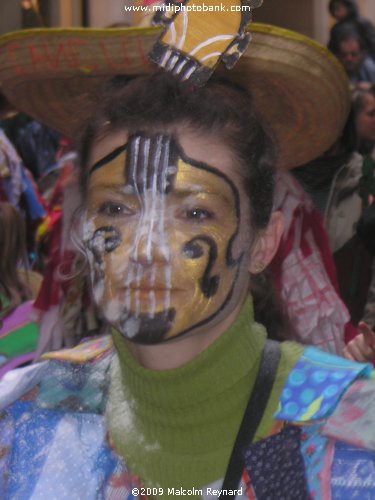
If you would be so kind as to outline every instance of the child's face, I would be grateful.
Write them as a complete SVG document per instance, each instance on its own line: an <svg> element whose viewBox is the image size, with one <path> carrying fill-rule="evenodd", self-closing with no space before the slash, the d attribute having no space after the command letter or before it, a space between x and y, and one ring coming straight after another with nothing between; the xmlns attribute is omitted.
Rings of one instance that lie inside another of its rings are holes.
<svg viewBox="0 0 375 500"><path fill-rule="evenodd" d="M144 344L156 344L175 337L212 328L229 315L248 292L248 268L251 240L248 204L233 165L232 155L222 142L186 132L179 133L179 144L169 135L152 135L138 134L128 137L125 132L115 133L97 142L93 150L88 190L86 218L84 224L84 240L91 266L94 297L105 318L127 339Z"/></svg>

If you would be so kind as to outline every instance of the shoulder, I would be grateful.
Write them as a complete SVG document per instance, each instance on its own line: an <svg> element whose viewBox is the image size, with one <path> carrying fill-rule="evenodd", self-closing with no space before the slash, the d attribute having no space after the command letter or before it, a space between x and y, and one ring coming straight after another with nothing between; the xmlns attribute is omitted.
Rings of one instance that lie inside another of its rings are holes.
<svg viewBox="0 0 375 500"><path fill-rule="evenodd" d="M104 415L110 376L110 369L113 353L109 336L83 343L75 348L46 354L43 361L25 368L9 372L0 384L0 449L3 453L0 463L0 497L3 498L1 491L6 490L5 498L28 498L31 491L37 496L44 497L47 491L54 491L54 498L97 498L108 477L119 465L120 461L112 452L106 440L106 427Z"/></svg>
<svg viewBox="0 0 375 500"><path fill-rule="evenodd" d="M350 156L346 163L342 165L338 172L335 176L332 185L335 190L345 189L349 186L355 188L359 182L360 178L362 174L362 168L364 157L360 154L354 151Z"/></svg>
<svg viewBox="0 0 375 500"><path fill-rule="evenodd" d="M108 335L104 335L93 339L85 341L72 348L64 349L43 354L41 359L56 360L64 362L78 363L95 362L99 358L108 354L113 351L113 343L111 337Z"/></svg>
<svg viewBox="0 0 375 500"><path fill-rule="evenodd" d="M306 347L302 354L290 372L288 376L280 397L278 410L275 418L292 423L302 425L325 420L329 421L333 415L341 414L345 407L354 397L357 405L370 416L370 409L375 416L375 384L374 373L370 364L359 364L319 350L313 347ZM375 427L374 427L374 440L375 438Z"/></svg>
<svg viewBox="0 0 375 500"><path fill-rule="evenodd" d="M109 365L113 356L112 340L108 335L79 344L74 348L51 352L43 355L41 361L30 366L8 372L0 382L0 410L4 409L17 401L24 398L35 401L38 405L42 402L43 407L56 408L54 407L72 409L76 406L90 408L99 407L104 399L104 395L109 379ZM76 404L71 404L74 399Z"/></svg>
<svg viewBox="0 0 375 500"><path fill-rule="evenodd" d="M10 372L0 384L0 403L3 409L0 413L0 498L29 498L31 491L35 497L45 498L46 493L53 491L53 498L98 498L105 487L108 479L121 465L121 461L112 451L106 440L106 426L104 414L109 383L109 374L113 351L106 345L109 339L105 338L89 342L90 346L78 346L79 355L74 349L58 352L45 356L51 358L26 368ZM84 355L85 348L91 352Z"/></svg>
<svg viewBox="0 0 375 500"><path fill-rule="evenodd" d="M301 432L300 450L305 466L306 476L310 491L321 492L321 496L325 499L325 493L331 492L332 498L374 498L375 492L375 382L371 366L352 363L334 356L321 362L314 352L311 370L312 385L305 390L314 390L320 382L319 394L310 405L308 414L300 414L300 421L296 423ZM311 393L307 392L304 397L311 398ZM299 373L293 383L299 380Z"/></svg>
<svg viewBox="0 0 375 500"><path fill-rule="evenodd" d="M368 75L372 77L374 76L375 72L375 61L370 57L366 57L363 62L362 64L361 71L364 71Z"/></svg>
<svg viewBox="0 0 375 500"><path fill-rule="evenodd" d="M265 484L259 484L259 477L254 470L254 463L267 463L277 477L280 491L298 487L300 491L295 498L305 498L309 494L315 498L374 498L375 490L375 384L371 365L359 364L322 352L315 348L306 347L289 372L279 399L279 407L275 416L280 426L275 425L275 432L265 439L251 445L246 452L245 459L246 469L255 490L263 491Z"/></svg>
<svg viewBox="0 0 375 500"><path fill-rule="evenodd" d="M365 32L365 35L373 35L375 32L375 27L373 23L369 20L365 18L359 17L356 22L358 27L362 30L366 31Z"/></svg>

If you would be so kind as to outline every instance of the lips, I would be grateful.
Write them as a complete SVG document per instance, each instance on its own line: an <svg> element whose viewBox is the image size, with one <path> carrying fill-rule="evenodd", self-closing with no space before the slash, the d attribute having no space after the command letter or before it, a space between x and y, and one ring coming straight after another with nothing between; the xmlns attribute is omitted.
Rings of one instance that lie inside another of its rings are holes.
<svg viewBox="0 0 375 500"><path fill-rule="evenodd" d="M151 292L159 293L176 292L181 291L181 289L172 286L168 286L164 283L160 283L156 282L154 283L142 281L139 283L131 283L127 286L122 286L120 291L126 292L130 290L132 292L144 292L142 293Z"/></svg>
<svg viewBox="0 0 375 500"><path fill-rule="evenodd" d="M181 292L181 290L176 288L170 288L163 285L152 285L148 284L138 285L135 284L128 287L122 287L121 292L124 298L129 295L132 299L138 300L142 302L146 301L148 305L150 300L154 300L158 303L160 302L164 302L173 295L175 295Z"/></svg>
<svg viewBox="0 0 375 500"><path fill-rule="evenodd" d="M133 285L135 286L130 285L129 287L125 287L125 291L126 290L128 289L132 291L153 292L171 292L176 290L170 287L154 285Z"/></svg>

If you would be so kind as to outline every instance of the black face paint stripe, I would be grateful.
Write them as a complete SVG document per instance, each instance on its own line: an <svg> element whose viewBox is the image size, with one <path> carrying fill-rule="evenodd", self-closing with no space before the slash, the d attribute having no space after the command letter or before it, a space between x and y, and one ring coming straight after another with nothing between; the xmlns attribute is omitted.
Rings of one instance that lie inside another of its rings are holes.
<svg viewBox="0 0 375 500"><path fill-rule="evenodd" d="M117 325L112 325L118 329L119 333L126 337L128 341L144 345L151 345L158 344L166 339L165 338L172 325L176 315L176 311L173 307L169 309L157 312L152 319L146 314L140 314L136 319L139 323L139 332L133 337L126 336L126 322L134 316L128 316L128 312L125 311L124 316Z"/></svg>
<svg viewBox="0 0 375 500"><path fill-rule="evenodd" d="M104 166L110 162L118 156L124 151L127 149L127 144L126 144L117 148L103 158L97 162L91 167L89 171L89 175L90 175L95 171Z"/></svg>
<svg viewBox="0 0 375 500"><path fill-rule="evenodd" d="M200 235L188 241L184 246L183 252L188 258L193 259L200 258L203 254L203 250L199 242L202 242L209 247L209 252L207 265L200 281L200 287L203 294L206 298L210 298L216 294L218 289L220 279L218 275L210 276L210 275L218 254L216 242L210 236Z"/></svg>
<svg viewBox="0 0 375 500"><path fill-rule="evenodd" d="M243 257L243 253L236 259L234 259L233 254L233 247L234 241L238 235L239 231L239 225L241 213L240 212L240 202L238 190L235 185L227 175L220 171L202 162L199 162L190 158L186 156L181 149L180 154L181 159L186 163L196 168L210 172L217 176L222 178L229 186L232 192L234 198L235 204L235 213L237 221L237 225L235 231L229 240L226 251L226 264L229 266L234 266L239 264Z"/></svg>

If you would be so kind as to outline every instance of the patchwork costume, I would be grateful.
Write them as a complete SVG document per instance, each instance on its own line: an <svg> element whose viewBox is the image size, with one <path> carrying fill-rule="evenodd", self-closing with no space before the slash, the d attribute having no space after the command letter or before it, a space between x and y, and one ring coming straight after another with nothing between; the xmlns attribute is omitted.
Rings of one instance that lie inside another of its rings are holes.
<svg viewBox="0 0 375 500"><path fill-rule="evenodd" d="M248 301L235 323L226 333L196 359L172 372L152 372L138 366L134 360L127 366L131 355L120 349L115 336L116 354L109 336L84 343L73 349L49 354L47 361L8 374L0 387L2 414L0 422L1 450L0 498L64 499L121 498L165 498L178 495L177 491L189 490L192 498L217 498L228 459L226 444L233 441L231 434L231 414L238 426L254 376L259 367L259 356L265 341L264 328L252 322L252 306ZM281 346L281 357L274 386L253 443L244 450L244 469L236 497L252 499L279 498L291 499L316 498L331 499L352 498L371 499L375 494L375 433L370 421L374 411L375 384L370 366L351 362L308 347L303 350L296 344L286 343ZM209 424L202 432L203 448L198 441L201 413L207 421L206 411L222 394L226 399L231 392L230 408L221 400L220 409L213 407ZM207 401L200 399L206 385L214 383L213 374L221 363L226 374L211 391L215 397ZM161 420L148 434L142 427L150 411ZM176 411L166 422L163 418L163 406L173 400ZM162 377L165 384L154 397L161 401L152 407L152 392ZM196 450L195 465L184 464L184 455ZM128 401L117 407L118 391L128 392ZM167 449L177 434L181 442L174 442L174 454L169 454ZM224 420L225 424L220 441L215 434ZM195 443L184 442L184 428ZM116 433L120 429L123 438L120 445ZM160 473L159 480L144 476L147 471L151 477ZM186 377L192 372L197 374L193 379ZM229 419L225 409L232 409ZM172 470L179 478L170 477ZM247 356L247 369L243 370Z"/></svg>
<svg viewBox="0 0 375 500"><path fill-rule="evenodd" d="M113 333L114 347L107 336L69 350L49 354L44 362L7 374L0 386L1 421L0 490L1 498L114 499L189 497L268 499L374 497L374 450L371 426L361 425L370 418L374 389L370 366L356 364L290 343L269 344L264 328L254 323L251 301L246 302L233 324L194 359L171 370L157 371L142 367L129 352L124 337L148 345L201 328L196 335L211 332L237 310L248 288L249 230L239 212L244 205L232 174L203 154L173 154L175 137L162 135L162 129L150 137L139 129L129 138L129 156L122 158L125 144L97 158L89 173L88 195L92 202L84 238L93 274L94 294L118 331ZM37 31L26 44L25 32L0 40L0 78L6 97L64 134L75 138L91 115L96 101L91 99L103 81L116 75L137 76L155 71L145 54L188 87L204 83L220 60L230 67L243 54L228 78L250 90L257 108L271 125L279 146L278 167L287 168L304 163L327 149L336 138L349 110L349 91L343 70L319 45L296 34L268 26L253 26L251 50L245 50L249 39L246 10L261 4L256 0L224 3L237 8L234 24L228 22L229 11L218 17L186 10L179 16L163 11L158 17L164 28L117 30L80 30L68 31ZM97 199L109 179L121 190L121 202L113 204L111 187L109 198ZM175 231L176 206L184 205L184 230ZM48 47L48 69L56 58L56 69L47 77L43 56ZM193 283L189 293L172 295L182 282ZM269 393L259 384L268 368L268 376ZM182 6L199 7L199 0L184 1ZM198 307L195 290L201 290L202 311ZM153 251L163 248L163 258L155 259ZM263 398L263 411L251 402ZM278 354L277 363L269 361L270 352ZM339 433L344 421L351 432ZM192 204L185 201L187 187ZM134 207L126 196L138 200ZM38 106L36 93L44 97ZM177 193L178 203L168 196ZM140 248L148 249L143 260ZM253 432L247 429L248 414ZM167 243L161 246L161 234Z"/></svg>

